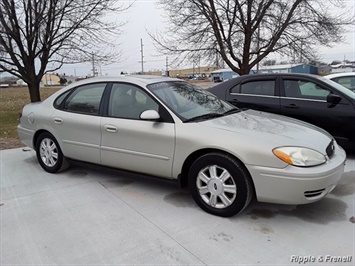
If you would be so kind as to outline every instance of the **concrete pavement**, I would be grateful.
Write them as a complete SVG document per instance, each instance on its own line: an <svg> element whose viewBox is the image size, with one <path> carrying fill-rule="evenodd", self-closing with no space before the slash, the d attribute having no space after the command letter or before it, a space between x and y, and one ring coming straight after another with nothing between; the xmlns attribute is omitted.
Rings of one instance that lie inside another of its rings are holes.
<svg viewBox="0 0 355 266"><path fill-rule="evenodd" d="M354 205L355 199L355 155L349 156L345 173L340 183L334 191L324 199L314 204L297 206L266 204L254 202L241 214L230 218L215 217L204 212L195 205L187 190L181 189L175 183L151 178L134 177L111 170L84 165L75 165L61 174L50 174L43 171L37 162L34 151L20 148L0 151L0 184L1 188L0 211L1 218L0 254L0 265L183 265L263 265L267 264L290 265L302 264L307 259L307 265L354 265L355 253L355 224L349 220L355 213Z"/></svg>

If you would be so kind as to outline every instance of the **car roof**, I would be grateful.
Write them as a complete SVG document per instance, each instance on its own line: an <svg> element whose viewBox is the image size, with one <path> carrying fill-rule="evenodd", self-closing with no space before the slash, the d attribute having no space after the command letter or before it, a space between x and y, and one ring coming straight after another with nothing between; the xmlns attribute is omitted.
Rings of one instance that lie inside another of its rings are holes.
<svg viewBox="0 0 355 266"><path fill-rule="evenodd" d="M355 76L355 72L343 72L341 73L335 73L326 75L323 77L329 79L341 77Z"/></svg>
<svg viewBox="0 0 355 266"><path fill-rule="evenodd" d="M250 79L259 79L275 77L279 76L288 77L308 77L315 78L319 77L317 75L302 73L260 73L256 74L249 74L236 77L229 80L221 83L208 89L208 91L209 91L218 96L222 95L224 93L221 88L227 89L242 81Z"/></svg>
<svg viewBox="0 0 355 266"><path fill-rule="evenodd" d="M72 83L66 86L54 93L49 97L42 102L50 102L66 91L67 91L79 86L95 83L123 82L131 83L135 84L139 86L146 86L150 84L161 82L182 81L184 81L180 79L167 77L148 75L120 75L116 76L108 76L92 77L88 78L78 81Z"/></svg>
<svg viewBox="0 0 355 266"><path fill-rule="evenodd" d="M120 75L116 76L107 76L93 77L81 80L77 82L72 83L75 87L79 85L89 84L95 82L130 82L139 84L144 85L153 84L153 83L169 81L182 81L181 79L166 77L150 75Z"/></svg>
<svg viewBox="0 0 355 266"><path fill-rule="evenodd" d="M275 77L281 76L286 77L284 76L291 77L309 77L313 78L318 77L317 75L304 73L259 73L257 74L249 74L236 77L220 84L220 85L225 84L229 82L233 84L237 82L235 81L239 81L247 79L253 79Z"/></svg>
<svg viewBox="0 0 355 266"><path fill-rule="evenodd" d="M254 81L261 80L269 78L281 77L290 78L292 77L297 78L303 77L312 79L321 82L325 83L329 86L335 87L337 91L340 91L341 93L346 95L353 100L355 100L355 92L352 91L333 81L329 79L325 79L325 78L318 75L301 73L264 73L262 74L250 74L237 77L221 83L215 86L208 89L207 90L217 96L224 98L227 90L244 81L252 80Z"/></svg>
<svg viewBox="0 0 355 266"><path fill-rule="evenodd" d="M262 77L260 78L267 77L284 76L289 76L306 77L317 77L317 75L305 73L259 73L255 74L251 74L243 75L235 78L242 78L244 79L252 77Z"/></svg>

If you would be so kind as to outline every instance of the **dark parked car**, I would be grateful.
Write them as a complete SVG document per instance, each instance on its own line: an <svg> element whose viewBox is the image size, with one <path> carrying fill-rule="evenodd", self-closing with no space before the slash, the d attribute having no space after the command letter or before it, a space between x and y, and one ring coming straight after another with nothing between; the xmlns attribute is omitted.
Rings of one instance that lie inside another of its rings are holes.
<svg viewBox="0 0 355 266"><path fill-rule="evenodd" d="M208 90L217 96L241 108L248 108L285 115L305 121L320 127L324 129L333 135L339 144L348 149L355 149L355 92L347 89L337 83L319 76L307 74L281 73L273 73L271 74L265 74L247 75L238 77L213 87Z"/></svg>

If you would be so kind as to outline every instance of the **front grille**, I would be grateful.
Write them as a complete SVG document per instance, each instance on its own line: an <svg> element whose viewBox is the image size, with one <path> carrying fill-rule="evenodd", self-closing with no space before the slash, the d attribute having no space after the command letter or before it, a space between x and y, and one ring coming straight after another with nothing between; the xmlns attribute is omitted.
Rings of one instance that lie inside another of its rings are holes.
<svg viewBox="0 0 355 266"><path fill-rule="evenodd" d="M326 149L326 153L329 159L330 158L333 156L335 149L335 147L334 140L332 140L329 145L328 145Z"/></svg>
<svg viewBox="0 0 355 266"><path fill-rule="evenodd" d="M318 196L322 194L325 190L326 189L321 189L317 190L309 191L304 192L304 196L307 198L317 197Z"/></svg>

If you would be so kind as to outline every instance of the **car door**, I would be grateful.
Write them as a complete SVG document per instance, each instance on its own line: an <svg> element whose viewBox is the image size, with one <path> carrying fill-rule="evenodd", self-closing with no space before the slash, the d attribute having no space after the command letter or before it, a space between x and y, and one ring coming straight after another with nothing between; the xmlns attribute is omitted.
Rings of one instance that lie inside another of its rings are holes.
<svg viewBox="0 0 355 266"><path fill-rule="evenodd" d="M271 77L260 79L254 76L252 80L248 79L244 80L233 87L227 91L226 97L228 101L238 107L243 108L247 108L270 112L276 113L280 113L280 100L278 90L277 81L275 77Z"/></svg>
<svg viewBox="0 0 355 266"><path fill-rule="evenodd" d="M55 104L56 109L51 117L51 124L65 156L69 158L80 160L93 163L100 163L100 143L101 139L100 126L101 118L99 114L100 103L107 83L94 83L96 84L83 85L76 88L69 93L63 95L58 98Z"/></svg>
<svg viewBox="0 0 355 266"><path fill-rule="evenodd" d="M354 116L354 108L350 101L340 94L336 90L329 87L322 83L316 81L316 80L303 77L284 77L282 80L282 85L281 110L285 115L300 119L323 128L335 137L339 141L350 139L353 133L351 129L352 127ZM341 100L337 103L330 103L328 98L332 95L336 95L341 96Z"/></svg>
<svg viewBox="0 0 355 266"><path fill-rule="evenodd" d="M101 125L101 156L102 164L127 170L153 175L170 178L172 169L173 158L175 146L175 125L172 120L168 121L163 120L159 121L148 121L140 119L140 114L146 110L151 110L160 111L161 117L163 107L144 90L132 84L120 83L113 83L109 95L107 115L102 118Z"/></svg>

